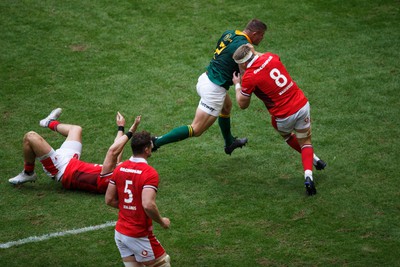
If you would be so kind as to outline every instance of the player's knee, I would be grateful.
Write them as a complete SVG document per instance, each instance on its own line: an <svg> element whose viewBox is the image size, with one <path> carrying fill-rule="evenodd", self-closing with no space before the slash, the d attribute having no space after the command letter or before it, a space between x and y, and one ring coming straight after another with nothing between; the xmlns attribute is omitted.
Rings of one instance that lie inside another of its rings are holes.
<svg viewBox="0 0 400 267"><path fill-rule="evenodd" d="M34 139L40 138L39 134L33 131L31 131L27 132L24 136L24 141L30 141Z"/></svg>
<svg viewBox="0 0 400 267"><path fill-rule="evenodd" d="M70 131L74 131L75 133L80 134L82 133L82 127L78 125L73 125Z"/></svg>
<svg viewBox="0 0 400 267"><path fill-rule="evenodd" d="M222 114L226 114L230 115L232 108L232 103L227 103L229 104L224 105L221 111Z"/></svg>
<svg viewBox="0 0 400 267"><path fill-rule="evenodd" d="M286 134L281 134L281 135L287 143L291 141L293 137L294 139L295 135L296 134L290 133Z"/></svg>
<svg viewBox="0 0 400 267"><path fill-rule="evenodd" d="M150 265L147 266L149 267L171 267L170 262L170 256L167 254L166 253L164 257L160 257L157 261Z"/></svg>
<svg viewBox="0 0 400 267"><path fill-rule="evenodd" d="M299 139L307 139L311 138L311 128L310 128L305 132L300 132L296 131L296 137Z"/></svg>
<svg viewBox="0 0 400 267"><path fill-rule="evenodd" d="M194 126L196 127L190 126L191 127L191 131L190 132L189 137L198 137L200 136L204 133L205 129L204 131L201 127Z"/></svg>

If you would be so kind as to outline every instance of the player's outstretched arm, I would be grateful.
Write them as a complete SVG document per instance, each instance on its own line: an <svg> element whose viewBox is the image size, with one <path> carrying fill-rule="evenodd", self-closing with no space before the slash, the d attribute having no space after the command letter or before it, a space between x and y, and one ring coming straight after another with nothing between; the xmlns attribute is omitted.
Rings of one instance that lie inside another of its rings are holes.
<svg viewBox="0 0 400 267"><path fill-rule="evenodd" d="M121 157L122 152L125 145L129 140L129 138L126 134L120 133L122 131L118 131L120 136L116 138L114 142L110 147L107 152L106 156L103 163L101 174L106 174L112 172L116 166L119 161L118 162L118 157ZM137 116L132 126L130 127L129 132L134 133L139 125L141 120L141 116ZM118 112L117 117L117 123L119 118L121 122L123 120L124 120L122 115Z"/></svg>
<svg viewBox="0 0 400 267"><path fill-rule="evenodd" d="M119 112L117 112L116 119L116 123L118 127L118 131L115 140L114 138L114 142L120 137L125 134L124 133L125 119L121 113ZM123 149L118 156L117 159L117 163L121 162Z"/></svg>

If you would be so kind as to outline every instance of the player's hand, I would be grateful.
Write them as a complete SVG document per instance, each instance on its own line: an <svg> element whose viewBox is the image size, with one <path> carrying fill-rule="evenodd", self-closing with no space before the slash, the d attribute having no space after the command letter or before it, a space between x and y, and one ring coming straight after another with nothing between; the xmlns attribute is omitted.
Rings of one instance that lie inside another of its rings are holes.
<svg viewBox="0 0 400 267"><path fill-rule="evenodd" d="M170 222L169 218L163 217L162 220L163 223L161 225L164 229L168 229L170 226Z"/></svg>
<svg viewBox="0 0 400 267"><path fill-rule="evenodd" d="M135 132L137 128L140 123L141 119L141 115L140 115L135 118L135 122L133 124L130 128L129 131L133 133Z"/></svg>
<svg viewBox="0 0 400 267"><path fill-rule="evenodd" d="M121 113L119 112L117 112L116 119L117 126L125 126L125 119Z"/></svg>
<svg viewBox="0 0 400 267"><path fill-rule="evenodd" d="M241 77L240 73L236 72L234 72L233 75L232 81L235 86L238 82L240 85L241 81Z"/></svg>

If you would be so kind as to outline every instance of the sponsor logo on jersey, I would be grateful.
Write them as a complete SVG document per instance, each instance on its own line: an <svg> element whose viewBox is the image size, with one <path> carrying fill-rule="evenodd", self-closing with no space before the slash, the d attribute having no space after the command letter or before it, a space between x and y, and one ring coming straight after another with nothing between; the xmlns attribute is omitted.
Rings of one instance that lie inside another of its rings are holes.
<svg viewBox="0 0 400 267"><path fill-rule="evenodd" d="M142 174L142 170L131 169L122 167L120 169L121 172L133 173L138 174Z"/></svg>
<svg viewBox="0 0 400 267"><path fill-rule="evenodd" d="M258 69L254 70L254 74L256 74L262 70L272 59L274 57L270 56L268 58Z"/></svg>

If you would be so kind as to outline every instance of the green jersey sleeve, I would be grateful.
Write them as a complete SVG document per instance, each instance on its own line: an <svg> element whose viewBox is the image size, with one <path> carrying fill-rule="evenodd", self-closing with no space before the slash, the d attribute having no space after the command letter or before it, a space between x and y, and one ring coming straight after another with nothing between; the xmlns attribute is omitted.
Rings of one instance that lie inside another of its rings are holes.
<svg viewBox="0 0 400 267"><path fill-rule="evenodd" d="M232 76L234 72L238 72L239 70L238 66L235 62L232 57L237 48L244 44L251 43L250 38L242 32L237 30L229 30L224 32L218 41L213 57L207 67L207 74L210 80L214 83L223 87L228 90L232 84Z"/></svg>

